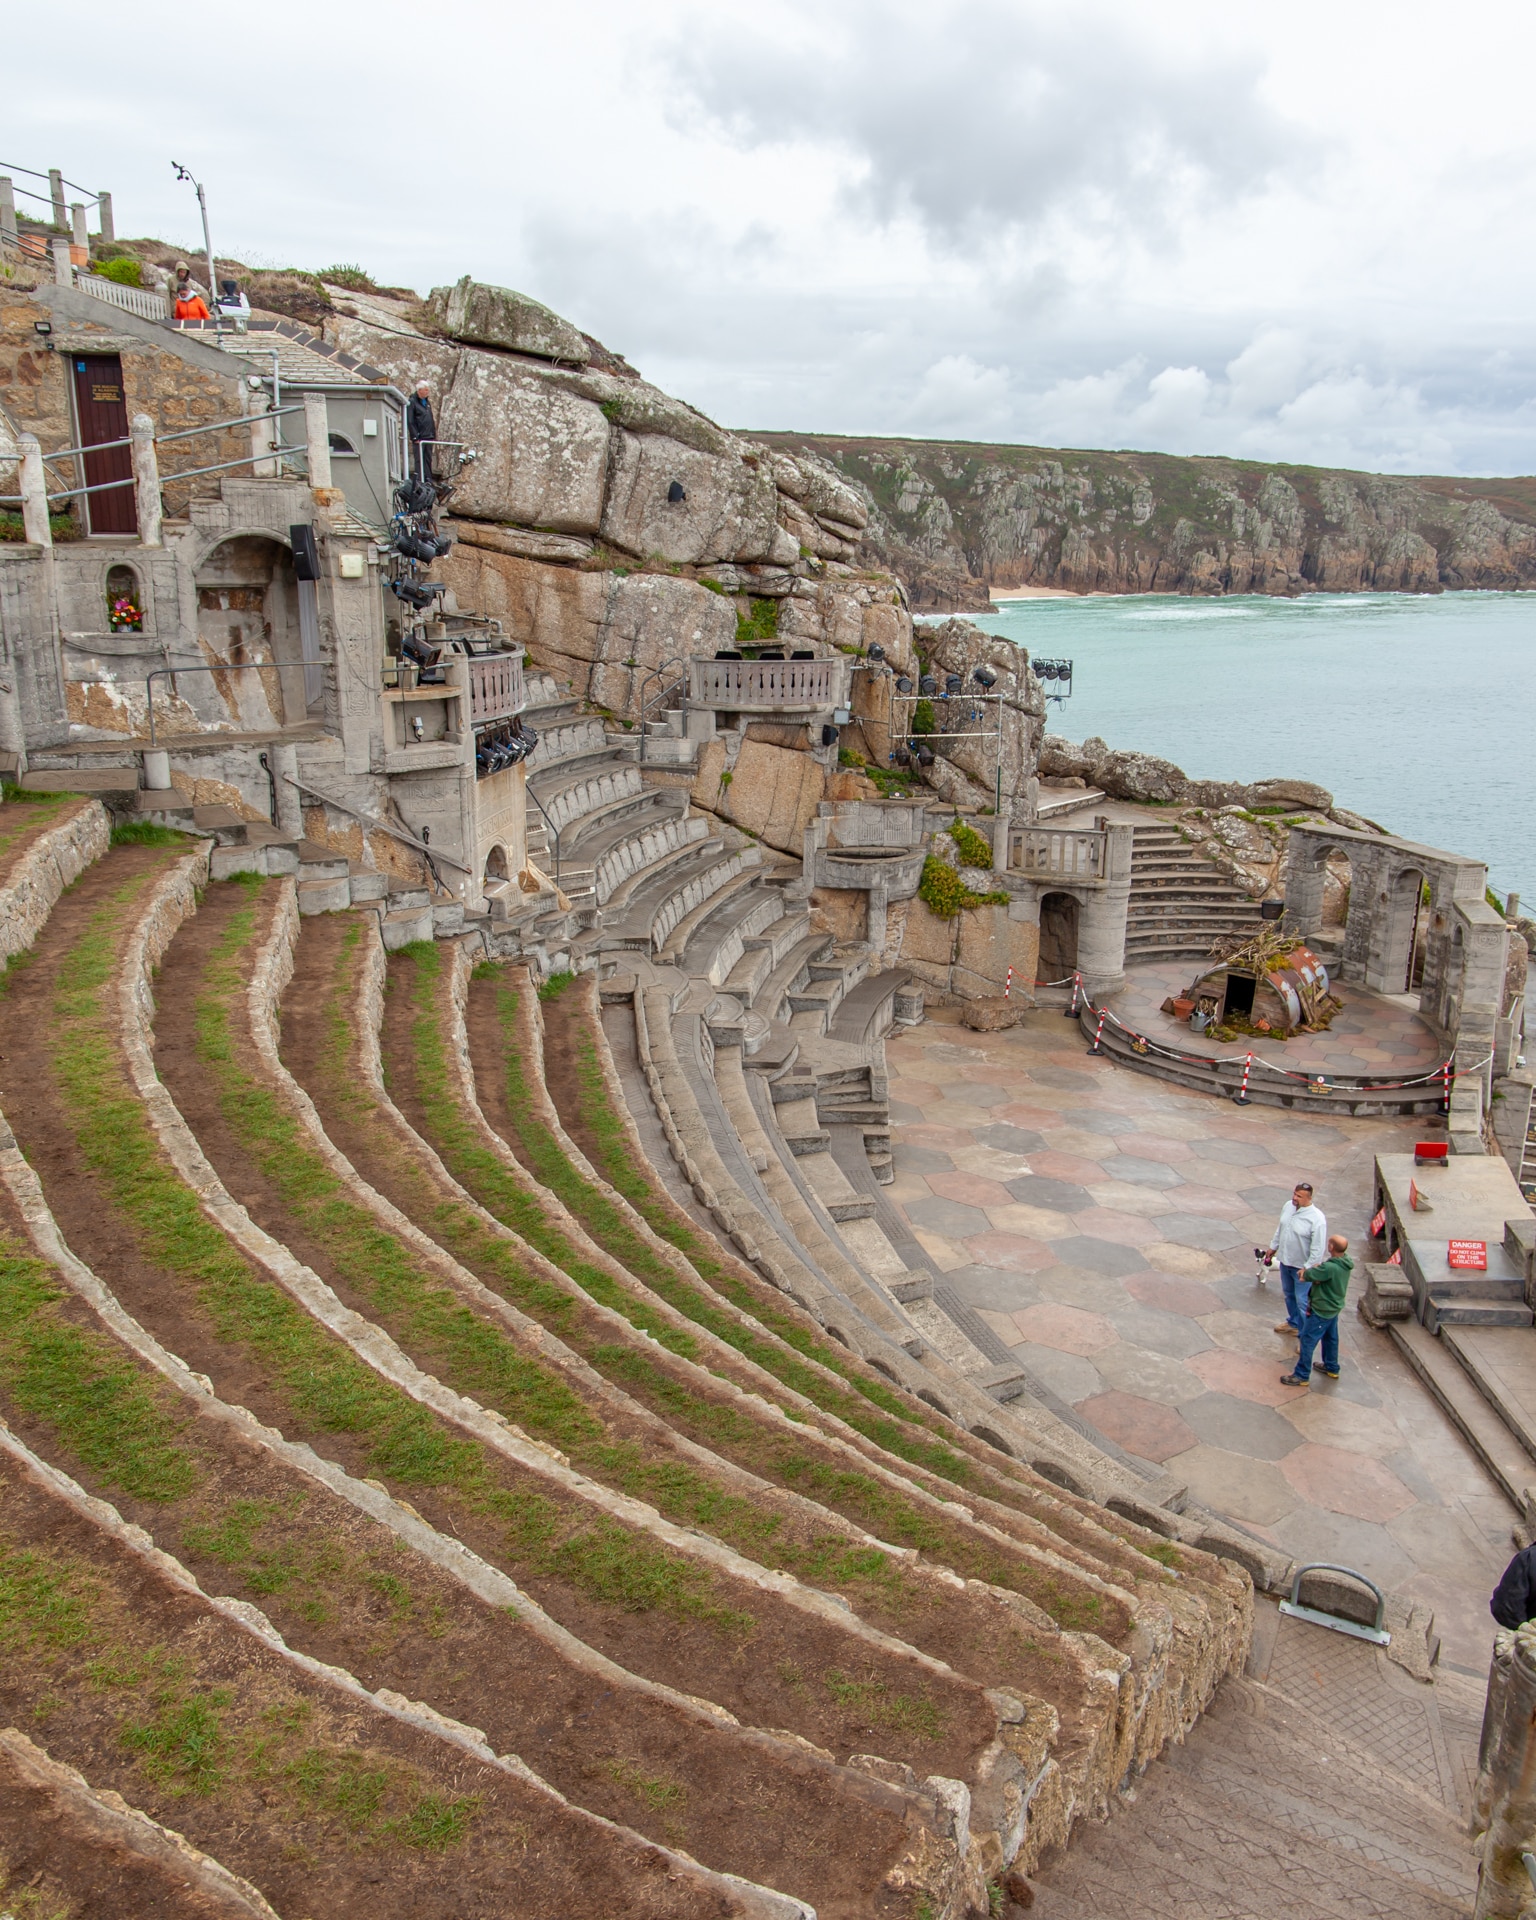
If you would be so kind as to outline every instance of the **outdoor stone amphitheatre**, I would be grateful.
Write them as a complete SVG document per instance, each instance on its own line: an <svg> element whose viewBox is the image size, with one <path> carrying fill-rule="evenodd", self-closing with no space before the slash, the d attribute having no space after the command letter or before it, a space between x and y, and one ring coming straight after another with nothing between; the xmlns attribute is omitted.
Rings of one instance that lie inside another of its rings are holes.
<svg viewBox="0 0 1536 1920"><path fill-rule="evenodd" d="M988 1881L1035 1861L1185 1725L1246 1649L1251 1587L1241 1569L1073 1496L893 1387L686 1215L634 1145L588 980L542 999L521 968L473 969L451 945L383 953L375 914L298 919L291 881L243 878L207 886L207 846L143 829L100 855L57 903L0 1002L6 1147L0 1554L15 1592L5 1710L59 1761L182 1835L281 1911L463 1913L466 1887L494 1911L568 1913L596 1874L625 1912L981 1913ZM63 802L20 845L79 841L96 803ZM0 1850L18 1873L32 1841L12 1823ZM228 1910L266 1911L247 1888Z"/></svg>
<svg viewBox="0 0 1536 1920"><path fill-rule="evenodd" d="M133 696L18 633L13 764L0 838L0 1777L0 1903L38 1885L61 1910L381 1917L617 1913L643 1920L1017 1920L1036 1872L1121 1801L1249 1660L1256 1588L1282 1588L1294 1563L1048 1392L926 1253L894 1191L887 1034L935 1007L1001 1033L1044 980L1108 1000L1135 959L1204 955L1211 931L1245 931L1293 868L1316 916L1342 917L1341 848L1420 924L1401 845L1301 782L1204 786L1152 757L1055 739L1027 655L957 619L915 630L906 584L870 554L871 497L824 458L723 431L534 300L466 278L421 303L353 279L308 289L307 329L257 309L303 403L306 473L206 480L158 545L124 538L162 610L139 652L217 666L151 747ZM359 410L431 382L441 442L457 447L427 615L411 613L398 540L327 472L340 367ZM81 283L20 289L3 315L7 406L45 309L99 347L109 318L145 407L165 361L227 435L232 354ZM266 728L226 695L215 634L172 613L273 608L308 528L319 556L317 652L295 652ZM1475 938L1433 934L1425 978L1455 1008L1467 1054L1515 1046L1506 928L1458 867L1435 882ZM17 541L13 573L51 614L92 598L96 548ZM1365 921L1361 895L1334 947L1387 979L1401 928ZM1425 1612L1394 1601L1395 1659L1423 1678ZM266 541L267 586L217 573L221 548ZM1176 802L1180 825L1103 814L1068 822L1073 807ZM1458 1092L1453 1137L1482 1139L1477 1088ZM986 1174L1029 1176L999 1141Z"/></svg>

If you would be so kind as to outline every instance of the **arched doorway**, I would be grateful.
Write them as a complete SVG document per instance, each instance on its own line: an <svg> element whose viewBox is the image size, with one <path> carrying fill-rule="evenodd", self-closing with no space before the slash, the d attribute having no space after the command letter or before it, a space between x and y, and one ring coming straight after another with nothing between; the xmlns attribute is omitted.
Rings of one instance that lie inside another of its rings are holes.
<svg viewBox="0 0 1536 1920"><path fill-rule="evenodd" d="M242 670L212 676L220 695L241 724L256 731L304 720L307 709L300 637L298 589L289 549L278 540L259 535L239 535L218 543L195 570L199 636L212 664L221 662ZM276 670L268 673L249 670L271 664Z"/></svg>
<svg viewBox="0 0 1536 1920"><path fill-rule="evenodd" d="M1325 850L1321 857L1323 885L1321 923L1324 928L1341 932L1347 923L1353 883L1352 867L1348 854L1337 846Z"/></svg>
<svg viewBox="0 0 1536 1920"><path fill-rule="evenodd" d="M1385 919L1383 973L1391 991L1413 992L1421 988L1430 919L1430 882L1421 869L1410 867L1400 871L1391 882Z"/></svg>
<svg viewBox="0 0 1536 1920"><path fill-rule="evenodd" d="M1077 970L1080 903L1074 895L1054 891L1043 896L1040 906L1040 937L1037 975L1040 982L1056 982L1070 977Z"/></svg>
<svg viewBox="0 0 1536 1920"><path fill-rule="evenodd" d="M510 880L510 876L506 848L498 842L490 848L485 861L484 879L485 885L504 885Z"/></svg>

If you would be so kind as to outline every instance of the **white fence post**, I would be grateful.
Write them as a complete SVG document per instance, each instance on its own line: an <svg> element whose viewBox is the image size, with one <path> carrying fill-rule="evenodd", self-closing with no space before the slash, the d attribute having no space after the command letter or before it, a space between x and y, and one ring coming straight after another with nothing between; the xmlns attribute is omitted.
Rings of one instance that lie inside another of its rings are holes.
<svg viewBox="0 0 1536 1920"><path fill-rule="evenodd" d="M162 546L162 509L158 463L155 445L154 423L149 415L141 413L134 416L131 425L131 453L140 541L146 547Z"/></svg>

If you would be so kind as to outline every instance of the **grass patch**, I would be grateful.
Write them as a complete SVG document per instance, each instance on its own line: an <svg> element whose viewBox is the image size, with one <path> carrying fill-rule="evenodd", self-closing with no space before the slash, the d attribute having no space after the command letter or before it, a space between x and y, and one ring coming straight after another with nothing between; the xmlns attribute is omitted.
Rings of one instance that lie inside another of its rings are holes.
<svg viewBox="0 0 1536 1920"><path fill-rule="evenodd" d="M953 919L961 911L992 905L1007 905L1010 896L1003 890L991 890L979 893L972 891L961 877L959 871L933 855L925 857L918 895L938 919ZM986 861L990 867L990 851Z"/></svg>
<svg viewBox="0 0 1536 1920"><path fill-rule="evenodd" d="M112 846L180 847L189 843L190 837L174 829L146 820L133 820L115 824L110 835Z"/></svg>
<svg viewBox="0 0 1536 1920"><path fill-rule="evenodd" d="M846 1711L857 1713L872 1725L910 1734L931 1741L942 1737L946 1716L937 1703L925 1694L892 1693L880 1679L846 1676L832 1668L823 1677L825 1687L836 1703Z"/></svg>
<svg viewBox="0 0 1536 1920"><path fill-rule="evenodd" d="M308 1699L285 1690L277 1701L259 1710L232 1684L211 1684L203 1669L202 1634L195 1623L170 1646L153 1640L151 1623L106 1587L95 1566L66 1552L29 1547L0 1531L0 1641L13 1683L32 1693L46 1680L45 1703L54 1710L69 1697L93 1709L142 1774L173 1798L209 1799L259 1783L263 1800L280 1804L289 1816L308 1814L343 1837L408 1846L462 1840L480 1803L471 1797L449 1802L417 1768L336 1737ZM444 1813L452 1806L457 1818L445 1826Z"/></svg>
<svg viewBox="0 0 1536 1920"><path fill-rule="evenodd" d="M508 1549L534 1571L568 1579L596 1598L636 1609L659 1605L737 1636L751 1619L721 1602L708 1571L672 1557L606 1520L587 1525L587 1512L505 1484L505 1472L476 1442L456 1435L424 1407L378 1376L276 1286L262 1278L203 1213L196 1196L164 1157L115 1052L108 1004L115 961L113 930L117 911L131 906L155 876L153 869L129 882L60 960L52 1006L52 1049L56 1080L82 1156L131 1230L145 1258L191 1289L219 1337L259 1362L271 1391L312 1430L356 1436L365 1446L365 1470L397 1488L432 1487L502 1525ZM210 1022L213 1064L229 1037ZM487 1372L507 1377L502 1355L485 1358ZM474 1337L468 1343L472 1358L484 1355Z"/></svg>

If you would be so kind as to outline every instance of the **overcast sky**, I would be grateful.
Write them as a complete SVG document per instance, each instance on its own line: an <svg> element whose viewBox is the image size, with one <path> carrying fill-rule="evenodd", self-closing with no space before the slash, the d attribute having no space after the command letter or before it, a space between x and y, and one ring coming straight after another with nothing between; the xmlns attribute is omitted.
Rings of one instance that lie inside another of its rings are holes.
<svg viewBox="0 0 1536 1920"><path fill-rule="evenodd" d="M435 6L272 0L257 13L76 0L65 42L46 8L10 15L2 160L114 191L119 232L197 242L195 201L171 176L176 158L206 181L217 248L266 265L360 262L380 279L425 289L466 272L534 294L728 425L1216 453L1408 472L1536 472L1536 352L1532 346L1535 15L1530 7L1292 0L1283 8L1198 1L892 0L565 1L438 0Z"/></svg>

